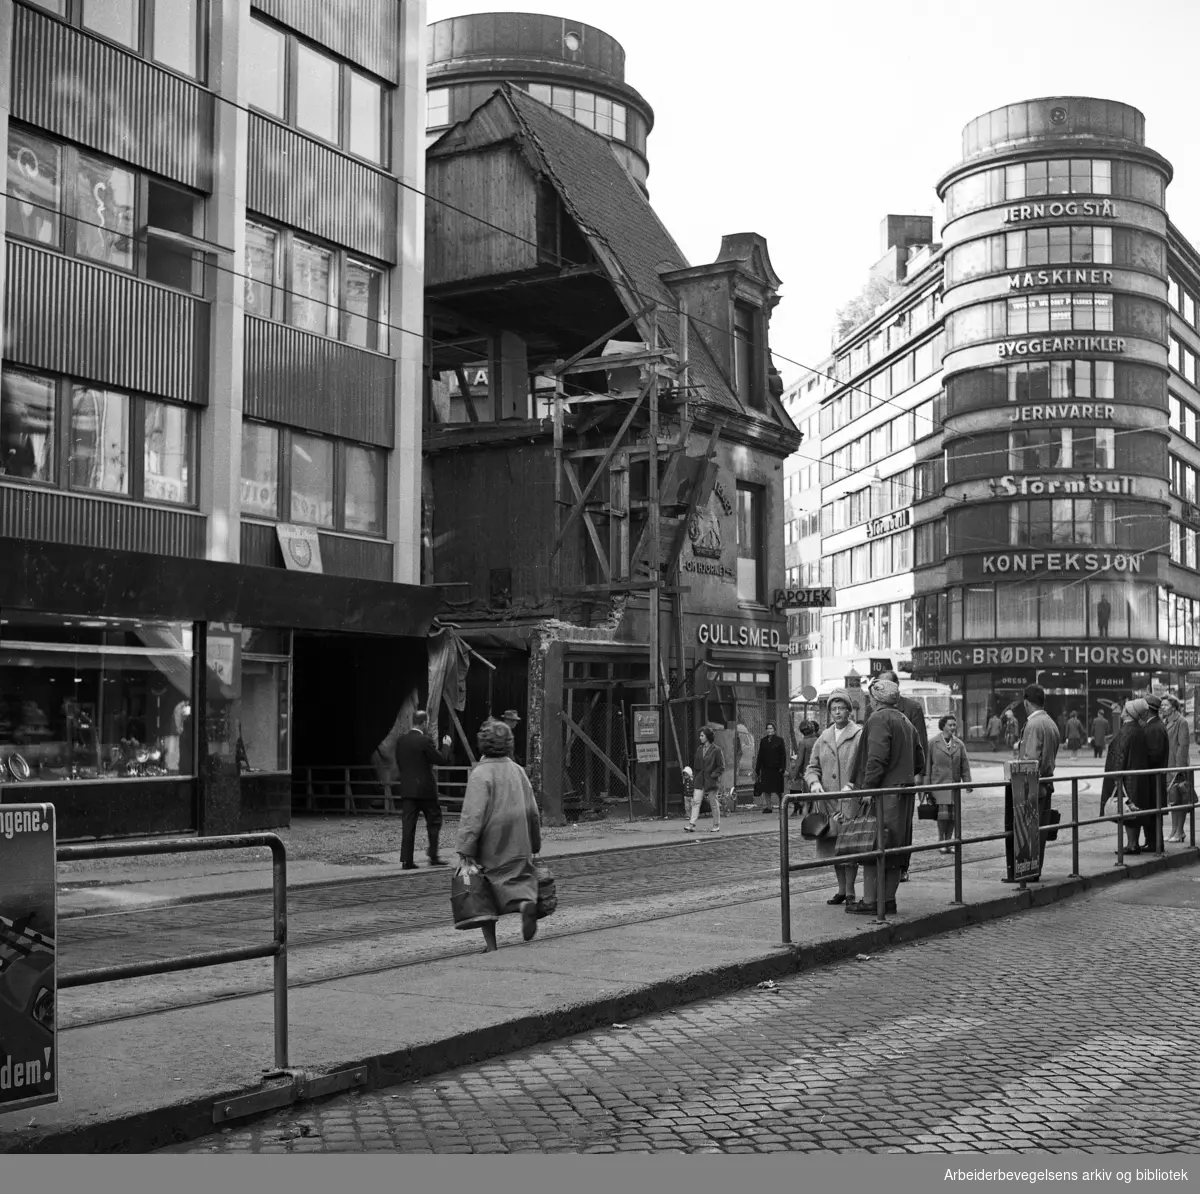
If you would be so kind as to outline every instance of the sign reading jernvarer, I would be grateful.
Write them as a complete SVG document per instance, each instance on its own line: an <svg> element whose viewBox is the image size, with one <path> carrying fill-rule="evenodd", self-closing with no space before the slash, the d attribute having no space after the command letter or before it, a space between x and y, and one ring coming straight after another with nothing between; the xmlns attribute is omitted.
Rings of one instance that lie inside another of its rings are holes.
<svg viewBox="0 0 1200 1194"><path fill-rule="evenodd" d="M56 853L54 808L51 804L0 805L0 1113L58 1101L55 1022L56 972Z"/></svg>

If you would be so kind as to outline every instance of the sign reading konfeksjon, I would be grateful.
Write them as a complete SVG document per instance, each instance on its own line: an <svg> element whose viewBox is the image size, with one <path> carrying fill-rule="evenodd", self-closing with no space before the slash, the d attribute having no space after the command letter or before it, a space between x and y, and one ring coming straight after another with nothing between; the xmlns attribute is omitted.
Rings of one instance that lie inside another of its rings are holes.
<svg viewBox="0 0 1200 1194"><path fill-rule="evenodd" d="M997 553L983 556L980 570L982 574L1065 573L1094 573L1108 571L1138 573L1142 571L1144 555L1135 553L1030 551Z"/></svg>

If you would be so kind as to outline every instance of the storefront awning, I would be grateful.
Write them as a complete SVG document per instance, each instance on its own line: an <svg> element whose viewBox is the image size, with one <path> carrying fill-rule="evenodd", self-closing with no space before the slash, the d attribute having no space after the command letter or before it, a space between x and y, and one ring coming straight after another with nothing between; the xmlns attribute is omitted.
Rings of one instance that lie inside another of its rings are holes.
<svg viewBox="0 0 1200 1194"><path fill-rule="evenodd" d="M73 615L103 614L111 617L236 623L243 626L424 638L443 599L438 589L373 580L312 574L220 562L169 557L0 537L0 609L35 610Z"/></svg>

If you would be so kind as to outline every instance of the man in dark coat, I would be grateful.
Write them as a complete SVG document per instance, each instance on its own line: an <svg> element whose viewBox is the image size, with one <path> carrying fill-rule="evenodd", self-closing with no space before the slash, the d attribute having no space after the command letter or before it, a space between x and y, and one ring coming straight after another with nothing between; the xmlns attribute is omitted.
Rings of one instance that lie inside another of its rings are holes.
<svg viewBox="0 0 1200 1194"><path fill-rule="evenodd" d="M763 813L769 815L773 812L772 798L782 800L786 791L785 782L785 773L787 766L787 749L783 739L777 732L775 723L768 722L758 748L754 766L754 771L757 784L764 801Z"/></svg>
<svg viewBox="0 0 1200 1194"><path fill-rule="evenodd" d="M851 786L857 790L892 789L890 793L873 797L882 803L885 849L911 846L915 796L911 790L917 775L925 771L926 757L910 722L898 709L899 689L897 682L877 677L871 686L870 693L875 709L867 720L859 740L851 775ZM888 855L884 869L885 911L895 913L895 896L908 855ZM877 906L877 867L867 862L864 866L864 899L856 905L847 904L846 911L861 914L873 914Z"/></svg>
<svg viewBox="0 0 1200 1194"><path fill-rule="evenodd" d="M920 745L922 758L928 760L929 756L928 731L923 707L916 700L900 695L896 702L895 708L906 717L912 726ZM880 674L878 678L889 680L899 685L899 680L896 672L889 670ZM905 855L901 872L901 881L908 881L909 856ZM916 780L921 780L921 773L924 769L924 765L917 771Z"/></svg>
<svg viewBox="0 0 1200 1194"><path fill-rule="evenodd" d="M1145 738L1148 769L1165 768L1169 762L1170 748L1167 728L1160 719L1161 697L1152 694L1144 699L1148 710L1139 718ZM1138 806L1150 809L1166 806L1166 775L1146 777L1146 782L1139 790ZM1161 827L1161 814L1140 818L1138 823L1145 836L1144 849L1155 853L1159 850L1158 833ZM1145 797L1140 797L1140 791L1145 791Z"/></svg>
<svg viewBox="0 0 1200 1194"><path fill-rule="evenodd" d="M414 858L416 826L419 814L424 816L429 839L428 854L430 866L447 865L438 857L438 844L442 820L437 783L432 769L434 765L445 766L449 764L451 740L448 735L443 738L443 750L439 752L427 732L429 714L419 709L414 715L412 729L400 736L396 743L395 756L401 799L402 834L401 853L402 870L416 869Z"/></svg>

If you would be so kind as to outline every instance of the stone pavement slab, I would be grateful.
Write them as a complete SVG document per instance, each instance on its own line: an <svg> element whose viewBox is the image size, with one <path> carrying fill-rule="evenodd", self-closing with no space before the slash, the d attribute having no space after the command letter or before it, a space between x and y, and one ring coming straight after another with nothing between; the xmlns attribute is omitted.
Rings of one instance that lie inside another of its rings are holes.
<svg viewBox="0 0 1200 1194"><path fill-rule="evenodd" d="M964 867L965 906L950 906L946 871L914 876L900 891L901 915L882 925L825 905L823 891L798 892L793 899L794 946L780 947L778 899L757 900L521 944L516 917L500 922L501 949L493 955L473 954L315 983L290 992L291 1065L318 1073L364 1064L371 1088L391 1085L531 1045L789 974L806 967L862 953L872 960L892 944L1019 912L1110 882L1195 862L1197 853L1189 848L1161 859L1142 855L1122 870L1112 865L1110 840L1082 843L1083 880L1049 876L1046 883L1022 892L999 883L995 859ZM143 1151L212 1131L214 1103L253 1090L272 1061L272 996L256 995L62 1031L59 1036L61 1102L0 1121L0 1149L8 1151Z"/></svg>

